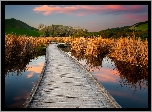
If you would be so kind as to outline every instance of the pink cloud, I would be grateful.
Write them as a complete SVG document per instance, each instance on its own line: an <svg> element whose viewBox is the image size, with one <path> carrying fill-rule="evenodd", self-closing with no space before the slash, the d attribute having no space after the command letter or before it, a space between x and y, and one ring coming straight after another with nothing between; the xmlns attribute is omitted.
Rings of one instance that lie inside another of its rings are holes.
<svg viewBox="0 0 152 112"><path fill-rule="evenodd" d="M98 74L96 75L95 75L100 82L112 82L117 83L118 82L116 77L113 75L102 74Z"/></svg>
<svg viewBox="0 0 152 112"><path fill-rule="evenodd" d="M143 7L141 6L134 5L133 4L132 9L141 9Z"/></svg>
<svg viewBox="0 0 152 112"><path fill-rule="evenodd" d="M31 78L33 76L33 72L32 72L26 76L28 77L26 78Z"/></svg>
<svg viewBox="0 0 152 112"><path fill-rule="evenodd" d="M79 16L83 16L87 14L81 13L80 13L75 15Z"/></svg>
<svg viewBox="0 0 152 112"><path fill-rule="evenodd" d="M122 15L126 18L132 19L140 21L144 21L148 20L148 14L139 15L131 14L124 14L126 15Z"/></svg>
<svg viewBox="0 0 152 112"><path fill-rule="evenodd" d="M44 15L48 15L52 12L44 12Z"/></svg>
<svg viewBox="0 0 152 112"><path fill-rule="evenodd" d="M117 96L124 96L122 97L128 96L128 93L123 92L123 93L118 91L110 90L108 90L110 94Z"/></svg>
<svg viewBox="0 0 152 112"><path fill-rule="evenodd" d="M41 12L45 15L49 15L49 14L54 12L59 13L69 13L73 11L78 9L78 8L74 6L66 7L52 6L53 5L47 6L49 5L42 5L44 6L40 6L33 9L33 10L37 12Z"/></svg>
<svg viewBox="0 0 152 112"><path fill-rule="evenodd" d="M141 5L107 5L107 9L114 10L126 11L130 11L141 10L145 8L145 6Z"/></svg>
<svg viewBox="0 0 152 112"><path fill-rule="evenodd" d="M13 100L17 100L15 101L22 99L22 98L26 99L29 95L30 93L27 91L25 91L25 93L20 92L22 93L19 97L19 95L14 98ZM22 95L22 96L21 97L21 95Z"/></svg>
<svg viewBox="0 0 152 112"><path fill-rule="evenodd" d="M65 5L61 7L61 6L46 5L42 5L42 6L35 7L33 10L36 12L38 12L42 13L47 16L48 15L54 13L59 13L70 14L74 14L78 16L83 16L87 14L91 14L104 12L106 11L111 13L115 13L121 11L119 12L124 11L129 11L131 13L135 11L138 12L143 11L144 8L145 10L145 6L129 5L131 6L125 5L98 5L94 6L90 5L81 5L67 6Z"/></svg>
<svg viewBox="0 0 152 112"><path fill-rule="evenodd" d="M108 4L107 9L118 10L126 10L126 7L119 5L109 5Z"/></svg>
<svg viewBox="0 0 152 112"><path fill-rule="evenodd" d="M19 91L13 99L14 101L15 99L15 103L12 104L7 107L12 108L22 108L23 107L23 103L25 103L25 101L27 98L28 96L29 98L30 92L29 91L23 90L21 91ZM24 100L23 101L23 99L24 99Z"/></svg>
<svg viewBox="0 0 152 112"><path fill-rule="evenodd" d="M37 63L36 67L35 65L33 65L30 67L29 67L27 71L31 71L37 73L41 73L42 69L43 69L44 63ZM29 74L29 76L30 76L30 75Z"/></svg>
<svg viewBox="0 0 152 112"><path fill-rule="evenodd" d="M100 70L96 69L92 69L94 68L90 69L90 71L93 71L95 76L95 78L96 76L98 80L102 82L111 82L118 83L119 78L120 80L119 72L116 70L112 70L108 68L100 68Z"/></svg>

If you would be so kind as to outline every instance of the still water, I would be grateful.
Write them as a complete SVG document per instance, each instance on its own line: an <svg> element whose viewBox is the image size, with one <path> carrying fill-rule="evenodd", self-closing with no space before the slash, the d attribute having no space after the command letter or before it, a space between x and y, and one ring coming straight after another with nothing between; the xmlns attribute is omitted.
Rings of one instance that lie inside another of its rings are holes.
<svg viewBox="0 0 152 112"><path fill-rule="evenodd" d="M68 52L71 50L68 48L61 48L64 52L76 59L92 73L97 79L105 88L109 92L122 108L148 108L148 69L138 67L131 65L128 63L117 61L119 60L111 59L107 56L103 57L85 57L82 52L82 55L81 53L77 54L76 52Z"/></svg>
<svg viewBox="0 0 152 112"><path fill-rule="evenodd" d="M114 98L121 106L123 108L148 108L148 69L146 68L142 68L134 66L124 62L120 62L120 61L114 59L110 59L109 57L86 57L82 54L78 54L75 52L69 52L70 49L61 49L64 51L69 55L76 59L92 73L98 80L109 92ZM22 107L30 93L40 74L43 68L45 60L45 56L44 54L35 58L29 58L25 57L17 58L12 58L10 62L5 62L5 108L22 108Z"/></svg>
<svg viewBox="0 0 152 112"><path fill-rule="evenodd" d="M39 76L43 68L45 60L45 55L41 55L33 59L29 59L24 67L26 69L19 69L23 66L21 64L19 65L11 65L10 69L11 68L18 68L15 70L10 70L10 72L7 72L5 76L5 108L22 108L22 107L26 100L29 96L31 91ZM23 63L26 60L22 60Z"/></svg>

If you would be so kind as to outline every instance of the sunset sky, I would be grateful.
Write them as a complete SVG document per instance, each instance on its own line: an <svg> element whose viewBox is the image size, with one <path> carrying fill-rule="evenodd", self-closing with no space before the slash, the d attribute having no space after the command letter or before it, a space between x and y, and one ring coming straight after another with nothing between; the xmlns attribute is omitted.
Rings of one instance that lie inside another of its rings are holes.
<svg viewBox="0 0 152 112"><path fill-rule="evenodd" d="M24 22L33 27L38 28L38 24L42 23L48 26L53 24L58 25L70 26L74 27L78 27L78 26L82 28L88 29L88 31L98 31L103 30L109 28L121 27L123 26L132 25L138 22L140 22L148 20L148 5L6 5L5 8L5 19L16 18L14 19L20 20Z"/></svg>

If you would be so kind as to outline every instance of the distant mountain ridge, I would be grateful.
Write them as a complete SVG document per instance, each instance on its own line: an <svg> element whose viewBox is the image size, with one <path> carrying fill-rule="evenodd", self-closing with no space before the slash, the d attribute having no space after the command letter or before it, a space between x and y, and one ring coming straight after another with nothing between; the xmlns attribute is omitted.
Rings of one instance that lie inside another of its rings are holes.
<svg viewBox="0 0 152 112"><path fill-rule="evenodd" d="M39 30L35 28L30 26L30 25L27 24L19 20L17 20L13 18L9 19L5 19L5 28L14 28L28 30L34 30L38 31Z"/></svg>

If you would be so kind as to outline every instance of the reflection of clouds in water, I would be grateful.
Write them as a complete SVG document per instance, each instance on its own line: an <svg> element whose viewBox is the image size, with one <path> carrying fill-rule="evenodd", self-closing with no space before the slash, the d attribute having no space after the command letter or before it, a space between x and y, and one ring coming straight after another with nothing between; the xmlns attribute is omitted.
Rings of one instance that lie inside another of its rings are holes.
<svg viewBox="0 0 152 112"><path fill-rule="evenodd" d="M41 58L39 55L38 59L35 59L35 58L31 60L30 61L26 66L23 67L27 68L23 71L22 69L21 73L22 73L21 75L17 75L17 71L11 72L8 73L7 78L5 78L6 86L7 86L6 91L6 95L7 95L5 99L5 100L7 104L5 106L8 108L22 108L23 104L24 103L25 103L27 97L29 96L31 89L34 85L37 80L37 75L40 74L43 68L45 60L45 56L41 56ZM19 87L18 84L19 83L23 81L26 84L24 85L21 84ZM17 66L17 70L19 67L20 69L20 65L22 67L19 63ZM12 66L16 66L17 65L10 65ZM21 76L22 75L22 77L17 77L20 76ZM16 91L14 90L17 89ZM16 80L17 79L19 80Z"/></svg>
<svg viewBox="0 0 152 112"><path fill-rule="evenodd" d="M32 65L33 66L38 66L40 63L40 66L43 61L44 63L45 57L46 56L40 56L37 58L33 58L35 59L30 60L29 65L28 63L27 67Z"/></svg>
<svg viewBox="0 0 152 112"><path fill-rule="evenodd" d="M30 65L31 67L30 69L29 67L27 71L32 71L36 73L41 73L42 69L43 69L44 63L40 62L41 63L37 63L36 67L34 64L34 66Z"/></svg>
<svg viewBox="0 0 152 112"><path fill-rule="evenodd" d="M8 106L8 108L22 108L23 104L25 101L21 100L22 101L16 101L18 102L14 103L13 104Z"/></svg>
<svg viewBox="0 0 152 112"><path fill-rule="evenodd" d="M27 71L31 71L37 73L41 73L42 70L44 65L45 56L40 56L36 59L32 59L26 67L28 68ZM30 75L31 77L33 76L29 74L28 76L30 79Z"/></svg>
<svg viewBox="0 0 152 112"><path fill-rule="evenodd" d="M95 75L100 82L113 82L118 83L117 79L114 77L112 77L106 74L97 74L99 75Z"/></svg>
<svg viewBox="0 0 152 112"><path fill-rule="evenodd" d="M30 92L25 90L21 90L23 91L19 91L14 99L13 97L13 100L15 100L15 104L14 102L13 104L8 106L10 108L22 108L23 104L26 100L27 98L30 94Z"/></svg>
<svg viewBox="0 0 152 112"><path fill-rule="evenodd" d="M113 95L121 97L119 96L123 97L121 96L125 97L128 96L128 92L124 92L112 90L108 90L109 93Z"/></svg>
<svg viewBox="0 0 152 112"><path fill-rule="evenodd" d="M111 69L113 68L99 67L99 69L98 69L94 67L95 68L90 68L90 71L92 71L92 74L96 76L94 77L97 77L98 80L102 82L112 82L119 83L120 77L119 76L119 72L116 70Z"/></svg>
<svg viewBox="0 0 152 112"><path fill-rule="evenodd" d="M27 77L27 78L31 78L34 74L34 72L32 72L28 74Z"/></svg>
<svg viewBox="0 0 152 112"><path fill-rule="evenodd" d="M105 72L103 68L100 74L100 72L94 74L100 82L112 82L119 83L120 77L119 79L119 75L115 76L117 75L113 75L111 71L106 71L105 69Z"/></svg>
<svg viewBox="0 0 152 112"><path fill-rule="evenodd" d="M119 76L119 72L116 70L114 70L115 66L114 62L110 61L112 60L107 57L106 57L104 59L103 57L102 66L103 67L99 66L98 66L91 68L90 69L87 64L86 66L86 60L82 60L78 62L80 63L87 68L89 68L89 69L91 73L95 75L95 78L96 76L98 80L102 82L112 82L119 83L120 78ZM107 67L108 65L108 69Z"/></svg>
<svg viewBox="0 0 152 112"><path fill-rule="evenodd" d="M139 102L143 102L147 103L147 102L146 98L142 98L137 95L140 93L138 93L135 95L133 95L131 91L128 91L127 89L122 91L108 90L109 92L112 96L116 96L124 98L132 99L132 101L135 100L133 101ZM148 96L144 96L142 97L146 97Z"/></svg>

